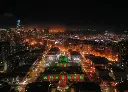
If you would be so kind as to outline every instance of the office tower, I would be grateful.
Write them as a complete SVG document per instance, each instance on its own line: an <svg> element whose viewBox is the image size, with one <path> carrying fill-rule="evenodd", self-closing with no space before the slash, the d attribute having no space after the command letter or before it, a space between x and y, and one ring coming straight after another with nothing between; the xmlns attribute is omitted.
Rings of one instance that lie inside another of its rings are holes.
<svg viewBox="0 0 128 92"><path fill-rule="evenodd" d="M118 43L119 53L118 57L119 55L119 61L122 65L122 66L126 65L127 67L128 63L128 40L123 40Z"/></svg>
<svg viewBox="0 0 128 92"><path fill-rule="evenodd" d="M21 25L20 24L20 20L17 20L17 29L20 29Z"/></svg>
<svg viewBox="0 0 128 92"><path fill-rule="evenodd" d="M3 61L4 60L9 56L10 52L10 42L0 42L0 59Z"/></svg>

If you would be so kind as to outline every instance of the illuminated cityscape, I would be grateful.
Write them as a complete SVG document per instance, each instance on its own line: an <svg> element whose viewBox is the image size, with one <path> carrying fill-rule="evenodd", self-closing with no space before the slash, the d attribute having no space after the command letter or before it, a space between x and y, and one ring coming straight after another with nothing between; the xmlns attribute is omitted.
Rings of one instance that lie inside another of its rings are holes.
<svg viewBox="0 0 128 92"><path fill-rule="evenodd" d="M86 22L88 20L87 24L85 23L77 25L73 24L75 16L71 16L69 8L69 12L65 13L60 12L56 14L57 18L53 19L50 17L46 17L45 14L46 11L42 10L46 20L44 19L44 23L35 23L35 24L30 21L31 17L26 19L23 16L20 20L19 15L14 21L14 26L10 27L7 23L7 27L3 27L0 21L0 92L127 92L128 90L128 36L127 29L123 30L119 33L114 31L113 32L114 28L102 28L101 26L95 27L90 26L86 26L91 20L86 18ZM3 15L8 17L8 23L11 22L11 18L13 15L8 13ZM60 25L56 23L48 23L48 19L53 21L59 19L60 20ZM61 14L64 15L64 19L62 25L61 23ZM42 15L32 12L31 16L37 15L42 17ZM49 12L51 13L47 15L54 17L54 13ZM75 15L81 17L80 15L80 11ZM82 21L82 19L78 19L76 22ZM35 3L32 7L36 7ZM67 21L67 20L71 19L73 21ZM26 23L28 20L30 24ZM15 13L22 15L21 13ZM69 15L71 17L65 17Z"/></svg>
<svg viewBox="0 0 128 92"><path fill-rule="evenodd" d="M99 91L104 92L119 92L116 86L128 79L127 68L127 41L127 36L123 37L123 34L119 35L108 33L98 34L87 36L83 34L72 34L68 33L68 30L58 32L48 32L53 29L48 28L39 30L35 29L29 31L24 29L23 32L20 28L19 20L16 28L8 30L9 29L1 29L0 33L1 41L1 66L0 70L2 75L1 77L1 81L6 82L10 85L14 85L14 89L19 92L28 92L33 84L33 86L44 85L40 83L42 83L46 86L51 85L49 89L48 87L49 92L55 92L59 91L66 92L76 92L81 89L74 86L79 85L80 87L85 86L81 83L87 83L89 85L99 85ZM10 74L14 74L8 76L4 74ZM90 29L83 29L86 30L92 30ZM98 91L98 86L97 89L93 88Z"/></svg>

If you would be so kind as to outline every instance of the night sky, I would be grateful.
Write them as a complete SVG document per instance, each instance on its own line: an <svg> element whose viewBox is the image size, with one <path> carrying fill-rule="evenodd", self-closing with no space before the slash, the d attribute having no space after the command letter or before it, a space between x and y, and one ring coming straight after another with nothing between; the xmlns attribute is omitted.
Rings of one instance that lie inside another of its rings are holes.
<svg viewBox="0 0 128 92"><path fill-rule="evenodd" d="M46 22L56 22L69 25L74 25L72 24L81 25L102 25L122 27L127 27L128 23L128 10L127 3L123 2L124 3L118 2L103 2L95 0L93 0L89 2L77 2L73 1L71 2L67 1L64 2L60 0L59 3L57 0L57 2L49 0L49 2L44 2L44 0L40 0L43 2L40 2L37 0L32 1L32 0L28 2L28 0L25 1L21 0L22 1L18 0L5 0L8 2L5 2L5 6L1 5L0 7L1 13L6 13L4 12L11 13L19 19L21 19L25 21ZM3 7L5 8L2 8Z"/></svg>

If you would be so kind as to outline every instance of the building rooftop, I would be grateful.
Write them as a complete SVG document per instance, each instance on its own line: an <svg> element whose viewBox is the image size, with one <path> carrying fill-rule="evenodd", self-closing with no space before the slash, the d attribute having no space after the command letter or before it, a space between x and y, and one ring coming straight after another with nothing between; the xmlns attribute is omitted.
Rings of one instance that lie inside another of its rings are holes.
<svg viewBox="0 0 128 92"><path fill-rule="evenodd" d="M23 65L25 66L18 67L12 72L15 73L19 73L26 74L29 70L31 66L32 65Z"/></svg>
<svg viewBox="0 0 128 92"><path fill-rule="evenodd" d="M109 60L103 57L97 56L86 56L86 58L90 58L88 59L93 60L91 61L95 64L108 64Z"/></svg>
<svg viewBox="0 0 128 92"><path fill-rule="evenodd" d="M119 67L115 66L110 66L111 69L115 72L124 72L124 70Z"/></svg>
<svg viewBox="0 0 128 92"><path fill-rule="evenodd" d="M70 51L70 55L80 55L80 53L76 51L72 51L71 53Z"/></svg>
<svg viewBox="0 0 128 92"><path fill-rule="evenodd" d="M0 81L0 92L6 92L10 91L11 87L8 83Z"/></svg>
<svg viewBox="0 0 128 92"><path fill-rule="evenodd" d="M81 83L75 83L71 86L74 86L77 91L84 92L101 92L101 90L99 84L92 82L85 82Z"/></svg>
<svg viewBox="0 0 128 92"><path fill-rule="evenodd" d="M42 82L44 83L40 82L33 82L35 83L31 83L27 85L25 89L26 89L26 92L33 92L37 91L38 92L42 92L43 89L43 92L48 92L49 84L51 83L47 82Z"/></svg>
<svg viewBox="0 0 128 92"><path fill-rule="evenodd" d="M6 41L4 41L2 42L1 40L0 45L10 44L10 42Z"/></svg>
<svg viewBox="0 0 128 92"><path fill-rule="evenodd" d="M55 47L54 47L50 49L49 52L60 51L59 48Z"/></svg>
<svg viewBox="0 0 128 92"><path fill-rule="evenodd" d="M128 90L128 85L127 87L128 83L128 80L124 80L124 82L118 84L117 87L118 88L120 92L127 92Z"/></svg>
<svg viewBox="0 0 128 92"><path fill-rule="evenodd" d="M95 68L99 71L109 72L109 70L102 67L96 66Z"/></svg>
<svg viewBox="0 0 128 92"><path fill-rule="evenodd" d="M55 53L53 52L48 52L47 55L55 55Z"/></svg>
<svg viewBox="0 0 128 92"><path fill-rule="evenodd" d="M82 70L80 66L70 66L65 68L63 67L64 68L60 67L52 66L54 67L47 67L43 73L44 74L59 74L63 71L68 73L69 74L77 74L78 73L79 74L83 74ZM71 72L71 70L72 70L72 71Z"/></svg>
<svg viewBox="0 0 128 92"><path fill-rule="evenodd" d="M104 81L114 81L114 79L108 75L109 76L105 75L107 76L100 76L100 78Z"/></svg>
<svg viewBox="0 0 128 92"><path fill-rule="evenodd" d="M24 77L25 75L26 74L18 73L0 73L1 77L0 75L0 79L6 78L17 77L17 76Z"/></svg>

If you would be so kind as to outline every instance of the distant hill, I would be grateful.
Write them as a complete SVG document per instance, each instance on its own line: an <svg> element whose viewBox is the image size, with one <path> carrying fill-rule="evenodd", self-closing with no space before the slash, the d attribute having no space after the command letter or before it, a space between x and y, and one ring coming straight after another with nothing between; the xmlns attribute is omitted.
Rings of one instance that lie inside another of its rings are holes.
<svg viewBox="0 0 128 92"><path fill-rule="evenodd" d="M16 27L16 23L17 19L11 14L6 13L2 15L0 15L0 28L7 28L12 27Z"/></svg>

